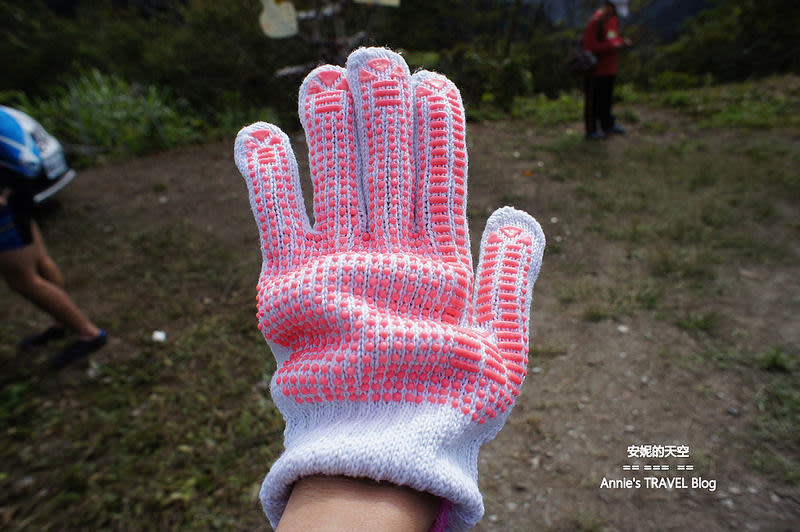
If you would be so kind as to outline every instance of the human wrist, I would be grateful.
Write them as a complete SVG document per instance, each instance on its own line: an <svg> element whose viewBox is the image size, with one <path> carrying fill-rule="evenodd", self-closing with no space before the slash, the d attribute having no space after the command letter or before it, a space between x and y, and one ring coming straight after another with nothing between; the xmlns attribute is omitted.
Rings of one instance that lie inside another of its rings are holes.
<svg viewBox="0 0 800 532"><path fill-rule="evenodd" d="M277 532L316 530L333 532L342 531L366 531L377 530L405 532L412 531L428 532L439 511L440 500L432 495L390 483L361 478L316 475L303 478L294 485L285 511L277 528Z"/></svg>
<svg viewBox="0 0 800 532"><path fill-rule="evenodd" d="M500 429L498 417L481 426L489 432L469 430L469 420L461 411L425 402L421 404L395 404L375 405L358 403L345 406L321 405L309 416L288 417L284 452L272 466L262 486L260 496L262 504L273 526L281 521L294 486L303 478L318 476L341 476L374 479L408 487L419 492L430 493L452 503L453 509L448 520L449 530L465 530L471 527L484 512L477 481L477 461L479 446ZM453 437L453 430L462 433L461 437Z"/></svg>

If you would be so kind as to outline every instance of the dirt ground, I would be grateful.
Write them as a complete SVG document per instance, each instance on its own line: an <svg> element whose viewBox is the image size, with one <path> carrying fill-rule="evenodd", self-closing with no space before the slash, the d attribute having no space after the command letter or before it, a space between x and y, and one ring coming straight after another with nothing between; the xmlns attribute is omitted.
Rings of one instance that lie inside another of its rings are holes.
<svg viewBox="0 0 800 532"><path fill-rule="evenodd" d="M532 359L529 378L507 426L481 453L481 484L485 493L486 516L476 530L796 530L800 523L800 489L770 483L748 463L746 434L756 415L754 398L757 381L725 372L701 372L680 362L680 356L701 350L694 338L679 328L644 313L593 323L581 318L579 308L566 311L556 296L559 287L569 282L573 264L582 262L601 283L618 281L620 270L631 268L620 245L598 238L587 229L590 220L565 217L559 200L569 195L569 186L539 180L527 206L542 223L549 243L562 240L563 252L545 257L534 297L534 344L556 347L553 358ZM800 283L794 267L725 271L725 294L715 303L730 321L725 328L745 330L750 346L796 342L800 335ZM503 176L495 186L516 189L529 183L530 162L518 162L512 154L484 153L478 140L471 153L471 198L492 197L480 174ZM628 459L627 447L644 444L689 446L689 459ZM471 134L501 146L527 141L518 133L510 140L491 123L473 127ZM684 476L689 489L645 489L643 476L667 477ZM602 479L641 479L642 489L600 489ZM670 472L622 471L622 464L669 464ZM716 480L716 492L691 488L691 476ZM619 164L624 143L638 142L629 138L607 148ZM694 464L693 473L675 471L678 464ZM633 279L642 273L632 268L627 274Z"/></svg>
<svg viewBox="0 0 800 532"><path fill-rule="evenodd" d="M800 525L800 487L769 480L748 462L748 433L758 412L754 400L760 379L740 372L726 372L685 364L683 358L701 349L694 336L645 312L591 322L582 318L580 304L565 306L558 298L559 287L569 282L578 262L600 283L616 286L621 272L634 278L641 273L626 260L624 247L587 229L591 221L578 218L566 207L572 183L539 178L518 151L537 141L536 134L490 123L470 124L470 200L474 214L472 240L475 247L488 211L501 205L504 190L520 191L518 204L539 218L550 244L559 243L560 253L546 253L534 296L533 345L543 347L542 355L531 358L528 379L505 429L480 452L480 481L487 511L478 531L581 530L796 530ZM255 283L259 268L257 238L244 187L233 164L231 142L182 149L85 170L61 196L60 203L94 218L108 220L107 232L115 231L115 215L130 217L125 224L167 225L176 218L224 239L240 262L234 266L247 281L231 289L248 291ZM748 346L797 344L800 333L800 280L795 266L723 268L718 277L729 287L713 304L724 310L723 329L745 331ZM601 489L603 479L643 479L647 476L715 479L717 489ZM628 457L628 446L645 444L688 446L688 458L638 459ZM125 357L135 349L132 339L118 333L113 356ZM106 311L102 297L92 297L87 290L75 296L101 315ZM669 464L667 472L623 471L623 464ZM678 464L694 464L694 472L676 471ZM146 330L158 328L156 323L141 325ZM262 471L254 471L254 482L259 482ZM254 384L263 377L254 373Z"/></svg>

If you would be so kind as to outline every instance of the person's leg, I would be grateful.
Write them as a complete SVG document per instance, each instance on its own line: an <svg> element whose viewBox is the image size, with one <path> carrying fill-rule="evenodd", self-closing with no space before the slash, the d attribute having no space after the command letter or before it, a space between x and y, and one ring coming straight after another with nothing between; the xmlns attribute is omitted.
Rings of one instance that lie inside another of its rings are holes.
<svg viewBox="0 0 800 532"><path fill-rule="evenodd" d="M584 93L585 93L584 110L584 115L586 135L589 136L596 131L596 95L594 77L592 76L585 76Z"/></svg>
<svg viewBox="0 0 800 532"><path fill-rule="evenodd" d="M596 82L597 102L598 107L597 112L600 123L603 130L607 130L610 126L611 116L611 95L610 91L611 85L609 76L602 76L597 78Z"/></svg>
<svg viewBox="0 0 800 532"><path fill-rule="evenodd" d="M600 114L601 125L603 130L606 134L625 134L625 130L616 123L616 119L612 113L613 99L613 94L616 76L606 76L601 81L601 86L598 91L601 95Z"/></svg>
<svg viewBox="0 0 800 532"><path fill-rule="evenodd" d="M601 140L606 138L606 134L597 129L597 121L599 117L598 112L599 97L597 77L593 76L585 76L585 102L584 113L586 132L586 139L591 140Z"/></svg>
<svg viewBox="0 0 800 532"><path fill-rule="evenodd" d="M89 320L77 307L62 288L41 276L37 269L38 249L33 243L22 248L0 252L0 271L10 287L28 299L50 315L59 322L75 331L80 341L87 341L97 338L100 334L100 329Z"/></svg>
<svg viewBox="0 0 800 532"><path fill-rule="evenodd" d="M36 222L31 221L31 231L33 243L36 251L36 268L41 277L62 288L64 287L63 277L59 268L49 255L47 251L40 231Z"/></svg>
<svg viewBox="0 0 800 532"><path fill-rule="evenodd" d="M31 240L35 248L36 258L36 269L41 277L63 289L64 285L63 277L59 268L49 255L44 244L44 242L37 224L32 219L29 222ZM65 336L67 331L64 325L57 321L56 323L43 331L27 336L20 341L17 346L19 350L24 350L44 345L52 341L61 339Z"/></svg>
<svg viewBox="0 0 800 532"><path fill-rule="evenodd" d="M34 243L30 220L22 220L25 224L22 231L12 210L8 203L8 188L5 194L0 195L0 253L26 247ZM33 347L37 347L64 337L67 329L62 325L57 323L43 331L26 336L17 345L18 350L22 351Z"/></svg>

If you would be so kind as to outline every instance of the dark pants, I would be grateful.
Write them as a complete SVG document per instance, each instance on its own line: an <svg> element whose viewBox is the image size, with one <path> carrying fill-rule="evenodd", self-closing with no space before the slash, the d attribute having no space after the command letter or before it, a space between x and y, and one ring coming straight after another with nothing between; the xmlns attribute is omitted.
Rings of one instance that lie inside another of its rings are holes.
<svg viewBox="0 0 800 532"><path fill-rule="evenodd" d="M31 227L33 208L33 194L30 184L32 180L0 166L0 192L6 189L10 189L11 193L7 200L7 204L0 206L0 252L16 249L29 245L33 242Z"/></svg>
<svg viewBox="0 0 800 532"><path fill-rule="evenodd" d="M611 109L614 85L616 76L585 76L585 99L584 114L586 133L590 134L597 131L597 121L599 120L601 128L605 131L611 129L615 123L615 118L611 113Z"/></svg>

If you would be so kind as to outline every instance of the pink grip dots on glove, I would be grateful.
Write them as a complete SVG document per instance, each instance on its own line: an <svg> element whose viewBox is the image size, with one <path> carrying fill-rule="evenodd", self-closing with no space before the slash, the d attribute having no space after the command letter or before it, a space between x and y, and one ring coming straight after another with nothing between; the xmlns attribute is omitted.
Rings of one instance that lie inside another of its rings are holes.
<svg viewBox="0 0 800 532"><path fill-rule="evenodd" d="M279 522L294 482L308 475L340 475L392 482L445 498L452 504L447 530L465 530L479 521L484 510L477 482L478 447L496 434L505 422L526 374L532 289L540 268L545 241L540 225L529 215L506 206L490 216L481 243L480 260L474 283L466 215L467 160L464 111L457 88L443 76L424 70L411 76L403 58L387 49L367 48L352 52L345 69L327 64L311 72L300 87L299 113L307 138L314 193L314 228L306 217L296 162L287 136L273 125L258 122L241 130L235 144L236 164L247 182L253 212L260 231L263 260L257 299L259 326L278 362L271 384L272 397L286 420L285 449L264 480L260 498L273 527Z"/></svg>

